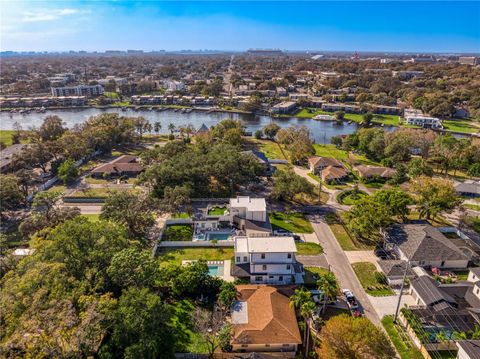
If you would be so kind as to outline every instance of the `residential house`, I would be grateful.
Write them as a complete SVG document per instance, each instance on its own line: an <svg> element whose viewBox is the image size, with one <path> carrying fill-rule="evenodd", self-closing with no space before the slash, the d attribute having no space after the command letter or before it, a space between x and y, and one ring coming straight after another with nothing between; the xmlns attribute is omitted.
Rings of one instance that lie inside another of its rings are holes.
<svg viewBox="0 0 480 359"><path fill-rule="evenodd" d="M336 183L341 182L348 178L349 173L346 169L342 162L334 158L315 156L308 158L310 172L321 177L322 181L329 183Z"/></svg>
<svg viewBox="0 0 480 359"><path fill-rule="evenodd" d="M395 170L391 168L378 166L364 165L359 165L354 167L354 171L357 172L360 177L365 180L374 180L378 179L385 180L391 179L395 174Z"/></svg>
<svg viewBox="0 0 480 359"><path fill-rule="evenodd" d="M480 197L480 181L464 181L466 182L456 184L455 187L455 191L460 195L468 197Z"/></svg>
<svg viewBox="0 0 480 359"><path fill-rule="evenodd" d="M470 258L459 248L440 232L437 228L432 226L426 222L420 223L394 224L387 231L385 241L385 246L388 250L392 250L400 260L409 261L411 266L446 268L456 269L463 268L467 268Z"/></svg>
<svg viewBox="0 0 480 359"><path fill-rule="evenodd" d="M266 208L266 203L264 198L252 198L248 196L238 196L235 198L231 198L229 202L229 210L230 220L233 226L249 235L262 236L268 236L271 234L272 230L268 215Z"/></svg>
<svg viewBox="0 0 480 359"><path fill-rule="evenodd" d="M303 266L297 262L294 255L297 251L294 238L285 236L277 237L258 237L238 236L234 238L235 268L234 266L233 275L240 278L249 279L252 284L280 284L303 283Z"/></svg>
<svg viewBox="0 0 480 359"><path fill-rule="evenodd" d="M443 331L448 339L452 339L453 332L466 332L473 331L480 323L480 281L473 282L463 281L452 284L443 284L436 281L428 275L424 275L412 280L410 287L410 293L416 302L416 305L408 308L418 319L426 333L430 333L430 341L434 343L437 342L436 335L439 331Z"/></svg>
<svg viewBox="0 0 480 359"><path fill-rule="evenodd" d="M457 341L456 344L458 348L456 359L476 359L480 358L480 340L464 340L460 341Z"/></svg>
<svg viewBox="0 0 480 359"><path fill-rule="evenodd" d="M270 174L272 170L272 167L269 160L263 152L259 151L251 150L247 150L249 151L244 151L241 153L252 156L254 159L262 165L267 173L268 174Z"/></svg>
<svg viewBox="0 0 480 359"><path fill-rule="evenodd" d="M293 287L276 287L261 285L237 285L238 300L233 303L231 310L232 314L233 334L231 341L233 352L283 352L282 357L293 357L299 346L302 342L294 309L290 304L290 297L293 293Z"/></svg>
<svg viewBox="0 0 480 359"><path fill-rule="evenodd" d="M396 286L401 286L403 282L405 272L407 264L407 261L403 260L379 260L378 263L382 271L385 275L387 279L387 283L391 286L395 287ZM411 280L415 278L415 274L410 265L407 271L407 279Z"/></svg>
<svg viewBox="0 0 480 359"><path fill-rule="evenodd" d="M142 172L144 168L143 165L137 162L137 157L129 155L123 155L110 162L101 165L95 168L92 172L92 177L114 177L127 176L132 177L136 176Z"/></svg>

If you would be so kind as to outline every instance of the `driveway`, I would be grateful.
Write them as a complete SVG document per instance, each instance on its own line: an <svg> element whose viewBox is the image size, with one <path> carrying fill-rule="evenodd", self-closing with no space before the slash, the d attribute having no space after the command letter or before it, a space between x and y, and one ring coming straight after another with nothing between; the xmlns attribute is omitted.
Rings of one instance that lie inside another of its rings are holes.
<svg viewBox="0 0 480 359"><path fill-rule="evenodd" d="M357 298L364 311L365 316L376 325L381 327L381 322L379 316L372 305L369 298L362 287L355 274L351 266L347 256L338 243L336 239L328 226L319 215L310 215L309 219L313 227L321 245L323 247L326 258L331 267L331 269L339 282L341 288L347 288L351 290Z"/></svg>
<svg viewBox="0 0 480 359"><path fill-rule="evenodd" d="M368 297L372 305L375 309L379 317L382 318L386 315L394 315L398 301L398 296L399 298L398 292L396 295L383 297L375 297L367 294L367 298ZM404 294L401 300L400 309L404 307L405 304L410 305L416 305L414 298L409 294Z"/></svg>
<svg viewBox="0 0 480 359"><path fill-rule="evenodd" d="M304 267L316 267L328 269L329 265L325 255L321 254L322 255L299 255L295 256L297 262L301 263Z"/></svg>
<svg viewBox="0 0 480 359"><path fill-rule="evenodd" d="M378 257L374 254L373 250L369 250L367 251L345 251L345 253L350 263L351 264L359 262L368 262L373 264L376 266L377 270L381 271L381 269L377 261L378 261Z"/></svg>

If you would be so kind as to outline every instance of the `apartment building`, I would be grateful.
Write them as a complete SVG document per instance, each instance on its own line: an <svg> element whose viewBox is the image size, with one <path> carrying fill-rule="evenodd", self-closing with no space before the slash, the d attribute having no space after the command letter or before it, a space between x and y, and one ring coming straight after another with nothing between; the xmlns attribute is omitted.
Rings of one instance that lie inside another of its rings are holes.
<svg viewBox="0 0 480 359"><path fill-rule="evenodd" d="M282 102L273 106L270 111L274 114L287 114L292 112L297 108L297 104L295 102L291 101L286 101L288 102Z"/></svg>
<svg viewBox="0 0 480 359"><path fill-rule="evenodd" d="M79 96L85 96L90 97L102 95L104 92L103 86L96 84L98 85L83 85L63 87L52 87L51 90L52 96L56 97Z"/></svg>
<svg viewBox="0 0 480 359"><path fill-rule="evenodd" d="M423 71L393 71L392 74L395 77L405 80L411 79L415 77L422 77L424 73Z"/></svg>
<svg viewBox="0 0 480 359"><path fill-rule="evenodd" d="M252 284L274 284L279 285L303 282L303 267L295 260L296 247L295 242L293 237L256 237L238 236L234 238L235 267L234 265L233 275L240 278L249 279Z"/></svg>
<svg viewBox="0 0 480 359"><path fill-rule="evenodd" d="M458 62L461 64L476 66L476 65L480 65L480 57L468 56L460 56Z"/></svg>

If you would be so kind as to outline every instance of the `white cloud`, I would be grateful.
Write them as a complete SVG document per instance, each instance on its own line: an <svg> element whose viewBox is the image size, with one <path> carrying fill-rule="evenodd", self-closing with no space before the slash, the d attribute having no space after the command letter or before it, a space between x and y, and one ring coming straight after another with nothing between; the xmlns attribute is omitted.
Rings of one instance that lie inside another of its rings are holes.
<svg viewBox="0 0 480 359"><path fill-rule="evenodd" d="M80 12L78 9L68 8L62 9L54 9L47 11L42 10L36 11L27 11L23 13L23 17L21 19L22 22L36 22L53 21L65 16L77 14Z"/></svg>

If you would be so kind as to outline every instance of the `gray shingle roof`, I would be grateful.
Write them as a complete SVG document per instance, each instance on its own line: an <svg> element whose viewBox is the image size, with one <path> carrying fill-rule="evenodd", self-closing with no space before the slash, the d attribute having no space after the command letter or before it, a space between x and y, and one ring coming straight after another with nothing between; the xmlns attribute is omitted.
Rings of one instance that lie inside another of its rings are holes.
<svg viewBox="0 0 480 359"><path fill-rule="evenodd" d="M380 267L384 273L387 277L399 277L403 276L405 271L406 265L407 262L402 260L379 260L378 263ZM413 271L412 271L411 267L410 267L407 272L407 276L409 277L413 277L414 275Z"/></svg>
<svg viewBox="0 0 480 359"><path fill-rule="evenodd" d="M413 261L433 261L456 260L468 260L468 257L459 249L454 245L436 228L428 224L397 224L390 227L388 231L388 241L397 245L406 257Z"/></svg>

